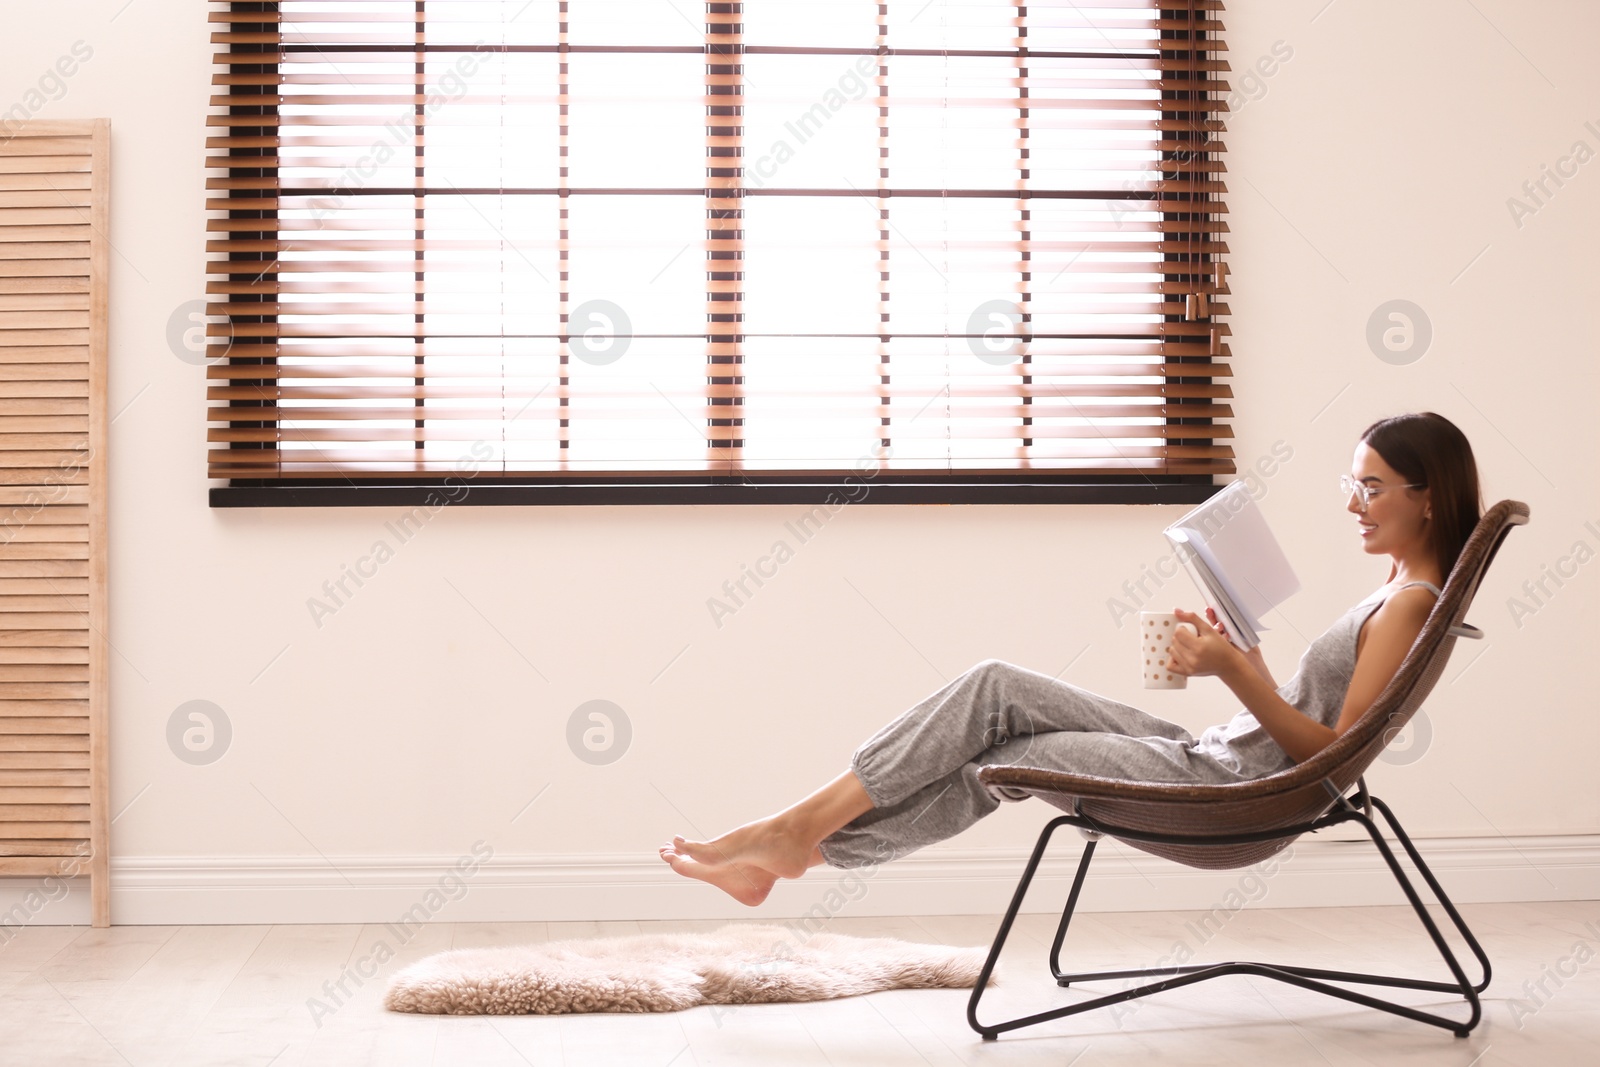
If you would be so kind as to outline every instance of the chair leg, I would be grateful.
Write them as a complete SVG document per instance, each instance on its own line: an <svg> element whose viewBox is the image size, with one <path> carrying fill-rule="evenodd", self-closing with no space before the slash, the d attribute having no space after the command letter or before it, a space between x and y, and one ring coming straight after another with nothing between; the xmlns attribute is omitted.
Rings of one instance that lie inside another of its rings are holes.
<svg viewBox="0 0 1600 1067"><path fill-rule="evenodd" d="M1057 827L1078 821L1069 816L1054 818L1042 831L1007 910L969 1000L967 1015L970 1026L986 1040L995 1040L997 1034L1230 974L1253 974L1448 1029L1461 1038L1468 1035L1482 1017L1478 994L1486 988L1492 975L1488 957L1386 804L1371 798L1482 967L1483 976L1476 984L1470 981L1374 821L1353 808L1345 817L1363 824L1456 981L1449 982L1243 961L1126 970L1065 973L1060 968L1060 952L1096 845L1094 837L1086 843L1049 955L1050 972L1060 987L1086 981L1157 977L1161 980L1059 1008L987 1025L978 1021L977 1009L1001 950L1044 853ZM1471 1006L1470 1016L1463 1022L1328 983L1335 982L1457 993Z"/></svg>
<svg viewBox="0 0 1600 1067"><path fill-rule="evenodd" d="M1067 824L1067 816L1060 816L1045 823L1045 829L1039 831L1032 856L1027 857L1027 867L1022 868L1022 880L1016 883L1016 889L995 934L994 944L989 945L989 954L978 974L978 984L973 985L973 994L966 1002L966 1023L979 1032L986 1041L992 1041L1000 1030L978 1023L978 1004L989 984L989 977L994 971L1000 952L1022 905L1022 897L1027 896L1027 886L1034 878L1034 874L1057 828ZM1078 885L1083 881L1083 867L1089 864L1087 856L1078 870L1078 879L1071 884L1076 897ZM1089 841L1087 851L1093 851L1095 841ZM1061 925L1066 926L1067 918L1062 916Z"/></svg>
<svg viewBox="0 0 1600 1067"><path fill-rule="evenodd" d="M1481 993L1487 988L1492 976L1491 963L1486 953L1438 882L1430 868L1424 861L1388 806L1376 798L1372 798L1372 803L1383 815L1415 866L1480 964L1482 975L1481 980L1470 987L1474 992ZM1457 968L1459 978L1464 979Z"/></svg>
<svg viewBox="0 0 1600 1067"><path fill-rule="evenodd" d="M1093 838L1087 842L1052 949L1050 965L1059 985L1067 986L1073 981L1135 976L1171 975L1168 979L1137 988L1100 996L1077 1004L993 1024L984 1024L978 1020L977 1011L996 962L1044 853L1056 829L1074 820L1068 815L1052 820L1044 827L1021 877L969 999L967 1014L969 1025L987 1041L996 1039L999 1033L1095 1009L1227 973L1237 973L1256 965L1234 963L1206 966L1174 967L1133 971L1066 973L1059 971L1059 950L1076 904L1096 843Z"/></svg>
<svg viewBox="0 0 1600 1067"><path fill-rule="evenodd" d="M1060 986L1065 987L1069 985L1073 977L1062 972L1060 968L1060 953L1071 920L1075 910L1088 868L1093 857L1096 845L1101 835L1089 831L1091 835L1086 842L1062 916L1052 943L1049 959L1050 972Z"/></svg>
<svg viewBox="0 0 1600 1067"><path fill-rule="evenodd" d="M1457 1037L1466 1037L1482 1017L1478 994L1486 988L1492 975L1488 957L1388 807L1375 796L1370 801L1383 814L1417 868L1482 967L1483 976L1477 984L1470 981L1374 821L1358 810L1348 816L1364 826L1455 979L1455 983L1293 966L1277 966L1278 975L1268 975L1310 989L1451 1030ZM1332 986L1313 979L1460 994L1470 1007L1469 1017L1461 1022L1444 1016Z"/></svg>

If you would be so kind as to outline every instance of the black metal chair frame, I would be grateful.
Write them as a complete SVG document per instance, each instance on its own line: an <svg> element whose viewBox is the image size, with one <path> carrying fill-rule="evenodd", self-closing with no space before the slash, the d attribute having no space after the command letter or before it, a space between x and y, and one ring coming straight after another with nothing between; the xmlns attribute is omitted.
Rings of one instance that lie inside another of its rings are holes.
<svg viewBox="0 0 1600 1067"><path fill-rule="evenodd" d="M1324 780L1335 801L1331 809L1310 822L1263 831L1203 839L1190 835L1159 834L1098 823L1079 812L1054 817L1042 831L1002 921L968 1003L968 1022L987 1042L1005 1032L1215 978L1235 974L1258 975L1451 1030L1457 1037L1465 1037L1481 1019L1479 996L1491 979L1489 958L1385 802L1369 795L1363 778L1348 797ZM1353 820L1368 832L1456 981L1448 982L1248 961L1235 961L1139 969L1069 973L1061 971L1060 954L1098 840L1103 835L1166 844L1212 844L1223 846L1291 838ZM1049 971L1061 988L1080 982L1165 976L1160 980L1051 1010L995 1023L979 1022L978 1009L997 960L1036 871L1057 828L1067 825L1076 826L1087 839L1049 955ZM1475 983L1469 979L1371 815L1373 807L1379 811L1482 968L1482 979ZM1330 983L1334 982L1461 994L1470 1007L1469 1017L1460 1021Z"/></svg>

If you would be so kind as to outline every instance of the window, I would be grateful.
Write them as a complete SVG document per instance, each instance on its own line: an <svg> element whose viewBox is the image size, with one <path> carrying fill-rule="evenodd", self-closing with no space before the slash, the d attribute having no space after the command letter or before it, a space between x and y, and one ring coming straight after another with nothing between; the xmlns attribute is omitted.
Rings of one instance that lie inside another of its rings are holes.
<svg viewBox="0 0 1600 1067"><path fill-rule="evenodd" d="M402 503L445 485L477 502L816 501L845 487L870 486L873 501L1196 501L1210 494L1213 475L1232 473L1221 176L1220 0L1162 7L1137 1L888 0L283 0L214 4L216 65L207 176L209 469L213 504Z"/></svg>

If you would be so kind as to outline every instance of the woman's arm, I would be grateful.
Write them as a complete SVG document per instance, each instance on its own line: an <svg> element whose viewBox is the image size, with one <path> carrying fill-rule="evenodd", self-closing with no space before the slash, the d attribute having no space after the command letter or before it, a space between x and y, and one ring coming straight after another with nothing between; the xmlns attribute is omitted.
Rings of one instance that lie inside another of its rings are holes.
<svg viewBox="0 0 1600 1067"><path fill-rule="evenodd" d="M1217 672L1217 676L1227 685L1274 739L1295 762L1302 762L1336 739L1340 733L1311 719L1281 697L1249 664L1244 655L1234 648L1238 662L1229 664Z"/></svg>
<svg viewBox="0 0 1600 1067"><path fill-rule="evenodd" d="M1272 689L1276 690L1278 685L1273 678L1266 664L1259 643L1243 654L1256 671L1267 683ZM1207 617L1224 637L1228 637L1225 624L1218 622L1214 609L1207 607L1206 612Z"/></svg>
<svg viewBox="0 0 1600 1067"><path fill-rule="evenodd" d="M1337 724L1333 729L1313 720L1283 699L1237 647L1197 616L1176 608L1178 617L1197 626L1198 638L1180 630L1173 638L1173 662L1181 673L1220 677L1295 763L1304 761L1341 735L1361 717L1391 680L1415 640L1432 608L1432 598L1423 591L1405 590L1388 598L1367 620L1364 635Z"/></svg>
<svg viewBox="0 0 1600 1067"><path fill-rule="evenodd" d="M1260 673L1250 659L1208 622L1189 612L1174 608L1178 620L1194 624L1198 633L1197 637L1180 628L1173 636L1172 649L1173 666L1181 673L1198 676L1215 675L1225 683L1292 759L1298 763L1323 748L1337 736L1334 731L1306 716L1277 693L1269 678Z"/></svg>
<svg viewBox="0 0 1600 1067"><path fill-rule="evenodd" d="M1276 690L1278 686L1264 660L1259 644L1244 654L1246 658L1254 668L1259 676L1266 681L1269 687Z"/></svg>

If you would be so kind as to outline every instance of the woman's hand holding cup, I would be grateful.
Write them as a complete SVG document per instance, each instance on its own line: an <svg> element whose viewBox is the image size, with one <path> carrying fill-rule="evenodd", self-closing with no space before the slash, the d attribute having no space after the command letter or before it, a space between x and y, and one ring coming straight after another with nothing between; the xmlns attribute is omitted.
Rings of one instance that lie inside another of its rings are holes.
<svg viewBox="0 0 1600 1067"><path fill-rule="evenodd" d="M1182 636L1189 637L1194 630L1194 623L1180 619L1175 613L1146 611L1140 613L1141 654L1141 672L1144 689L1184 689L1187 684L1187 674L1174 666L1174 647L1179 631L1184 631Z"/></svg>
<svg viewBox="0 0 1600 1067"><path fill-rule="evenodd" d="M1174 633L1171 646L1171 668L1173 672L1189 676L1207 676L1220 674L1239 658L1245 657L1224 634L1223 630L1197 615L1182 609L1174 609L1173 615L1179 622L1188 624L1193 628L1192 632L1182 631ZM1214 613L1208 608L1208 616L1214 619Z"/></svg>

